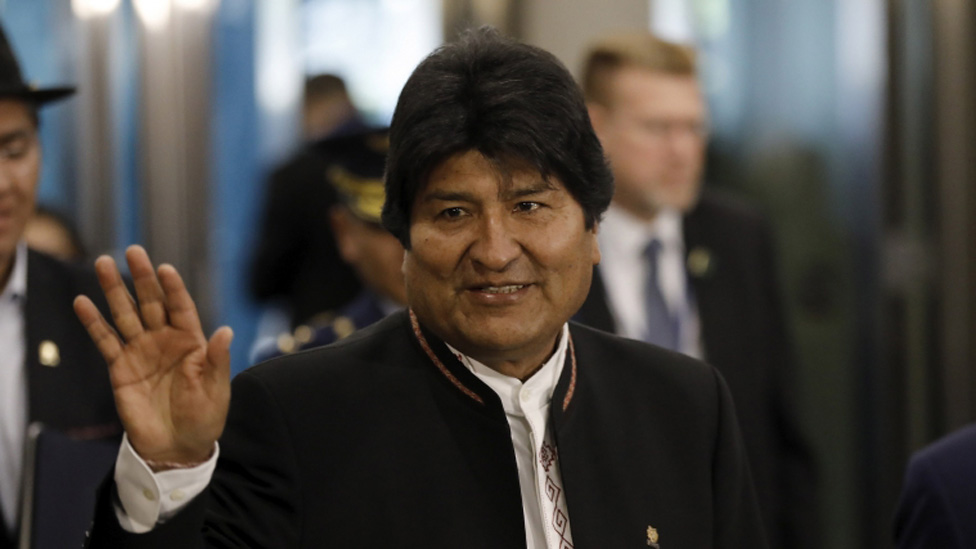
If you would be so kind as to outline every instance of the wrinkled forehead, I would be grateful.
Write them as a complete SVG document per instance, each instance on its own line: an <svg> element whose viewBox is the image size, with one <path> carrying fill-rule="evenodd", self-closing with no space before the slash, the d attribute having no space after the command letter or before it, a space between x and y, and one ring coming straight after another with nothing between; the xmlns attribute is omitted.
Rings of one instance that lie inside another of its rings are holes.
<svg viewBox="0 0 976 549"><path fill-rule="evenodd" d="M454 153L434 164L427 174L421 186L421 191L430 181L432 175L444 169L449 165L457 166L466 156L468 161L463 164L469 170L476 170L481 174L487 175L496 180L499 186L499 192L510 191L518 181L521 185L527 182L542 182L552 189L561 186L554 176L545 172L543 168L538 167L536 162L531 159L511 153L498 153L486 152L479 149L470 149Z"/></svg>

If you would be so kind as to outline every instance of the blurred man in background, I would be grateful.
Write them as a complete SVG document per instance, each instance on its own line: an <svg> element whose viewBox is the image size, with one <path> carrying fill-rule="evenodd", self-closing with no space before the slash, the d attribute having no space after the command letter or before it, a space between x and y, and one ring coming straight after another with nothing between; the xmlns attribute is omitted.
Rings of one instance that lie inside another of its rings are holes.
<svg viewBox="0 0 976 549"><path fill-rule="evenodd" d="M251 294L259 301L284 308L291 330L302 324L327 323L335 309L348 303L362 289L354 270L342 260L336 247L327 213L337 200L331 186L325 181L325 174L331 163L343 160L343 149L329 146L329 140L364 132L367 128L350 99L343 81L337 76L328 74L312 77L306 81L303 105L303 134L306 140L300 150L271 173L268 181L261 226L257 234L256 251L252 261L251 278ZM275 335L281 330L271 328Z"/></svg>
<svg viewBox="0 0 976 549"><path fill-rule="evenodd" d="M310 143L325 138L345 135L362 131L364 124L349 94L343 79L333 74L320 74L305 79L302 112L302 129L304 142Z"/></svg>
<svg viewBox="0 0 976 549"><path fill-rule="evenodd" d="M402 271L403 248L394 236L382 227L380 217L385 196L383 180L389 133L383 129L339 137L320 143L319 147L328 147L334 150L322 153L337 160L324 172L324 178L337 195L337 204L327 212L339 253L344 261L354 269L364 289L351 301L325 322L318 324L302 324L291 333L282 334L273 343L255 351L252 362L258 362L274 356L328 344L347 336L357 329L367 326L404 307L406 298Z"/></svg>
<svg viewBox="0 0 976 549"><path fill-rule="evenodd" d="M59 261L47 255L30 250L23 238L25 226L33 213L42 157L38 134L39 122L37 109L49 102L61 99L73 93L73 88L38 89L26 83L4 31L0 28L0 509L2 516L0 547L14 547L19 536L18 516L25 468L24 453L28 424L37 422L80 438L95 438L120 432L108 376L103 360L82 327L72 316L72 299L80 292L89 293L99 288L94 273ZM106 311L104 299L97 304Z"/></svg>
<svg viewBox="0 0 976 549"><path fill-rule="evenodd" d="M584 58L583 85L592 122L615 175L615 196L597 234L603 255L586 302L576 319L602 329L653 343L711 362L725 376L734 397L772 547L806 547L815 537L817 508L815 502L812 459L794 418L789 340L779 294L771 234L764 218L737 200L701 189L708 129L707 109L697 77L695 53L692 49L660 40L647 32L616 34L594 44Z"/></svg>

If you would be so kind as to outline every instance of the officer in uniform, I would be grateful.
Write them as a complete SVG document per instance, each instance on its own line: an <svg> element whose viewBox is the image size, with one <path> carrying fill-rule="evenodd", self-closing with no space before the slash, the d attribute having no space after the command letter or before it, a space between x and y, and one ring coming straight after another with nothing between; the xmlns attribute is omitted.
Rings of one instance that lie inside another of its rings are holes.
<svg viewBox="0 0 976 549"><path fill-rule="evenodd" d="M334 149L342 149L343 155L325 170L325 179L335 192L338 201L327 213L337 247L343 260L353 268L363 285L363 290L349 303L333 314L325 315L297 327L293 332L280 335L274 343L258 349L254 354L255 362L309 348L322 346L344 338L356 330L369 325L402 308L407 300L401 270L404 250L397 239L379 224L385 196L382 177L388 143L386 130L354 134L333 140L329 146Z"/></svg>

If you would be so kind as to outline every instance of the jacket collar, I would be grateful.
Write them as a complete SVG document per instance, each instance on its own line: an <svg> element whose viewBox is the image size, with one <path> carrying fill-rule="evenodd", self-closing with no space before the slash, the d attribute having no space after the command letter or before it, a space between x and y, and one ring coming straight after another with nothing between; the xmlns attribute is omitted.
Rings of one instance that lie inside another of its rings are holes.
<svg viewBox="0 0 976 549"><path fill-rule="evenodd" d="M460 362L450 351L445 343L420 324L414 312L411 308L408 312L410 325L415 339L431 363L447 381L461 393L480 406L490 405L501 409L501 404L496 393ZM575 389L577 374L577 368L574 343L570 333L564 368L553 394L552 401L560 403L560 411L565 412L571 403Z"/></svg>

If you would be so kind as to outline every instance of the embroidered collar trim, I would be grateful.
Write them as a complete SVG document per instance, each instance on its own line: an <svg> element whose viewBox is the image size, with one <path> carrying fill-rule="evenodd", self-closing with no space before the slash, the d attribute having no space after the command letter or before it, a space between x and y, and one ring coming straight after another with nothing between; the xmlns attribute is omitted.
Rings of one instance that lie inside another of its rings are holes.
<svg viewBox="0 0 976 549"><path fill-rule="evenodd" d="M461 382L436 355L428 342L421 329L417 317L412 309L408 309L411 326L416 339L425 353L437 369L460 391L480 404L484 405L484 400L476 393ZM562 411L566 410L571 402L575 387L577 375L577 370L575 352L572 336L570 334L568 344L568 351L570 356L571 372L570 382L563 400Z"/></svg>

